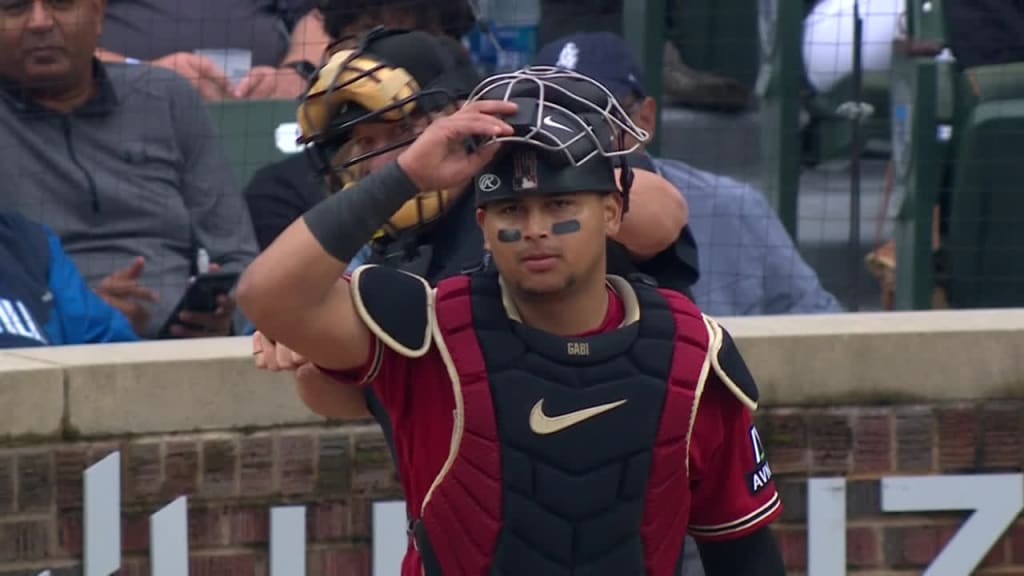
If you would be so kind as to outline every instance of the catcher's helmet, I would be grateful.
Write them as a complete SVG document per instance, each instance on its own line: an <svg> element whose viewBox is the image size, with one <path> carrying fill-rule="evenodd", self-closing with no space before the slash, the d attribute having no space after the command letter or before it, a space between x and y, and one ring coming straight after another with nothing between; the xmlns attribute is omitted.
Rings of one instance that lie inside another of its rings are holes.
<svg viewBox="0 0 1024 576"><path fill-rule="evenodd" d="M539 66L486 78L471 94L468 100L504 100L516 103L518 108L515 115L504 120L514 128L514 135L487 139L503 143L507 147L475 181L478 204L530 194L552 195L583 191L602 192L622 192L626 208L633 174L625 159L651 136L632 121L613 95L601 83L574 71L551 67ZM613 170L621 167L620 180L616 182ZM627 137L633 141L627 147Z"/></svg>
<svg viewBox="0 0 1024 576"><path fill-rule="evenodd" d="M300 129L299 144L306 144L316 170L326 178L331 192L349 187L365 175L365 161L407 145L415 139L430 120L430 115L441 112L469 92L475 80L467 71L466 64L456 59L454 52L438 38L424 32L376 28L359 38L339 41L329 49L325 62L313 77L298 109L297 116ZM427 191L410 200L395 214L378 234L396 235L403 230L436 220L447 208L449 191ZM401 128L403 136L385 145L367 149L351 139L352 132L360 123L393 123Z"/></svg>

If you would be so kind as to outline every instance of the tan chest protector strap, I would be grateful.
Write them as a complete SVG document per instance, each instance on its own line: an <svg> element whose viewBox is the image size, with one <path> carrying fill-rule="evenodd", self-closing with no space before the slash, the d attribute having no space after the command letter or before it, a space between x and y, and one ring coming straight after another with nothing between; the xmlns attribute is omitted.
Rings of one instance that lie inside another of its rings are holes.
<svg viewBox="0 0 1024 576"><path fill-rule="evenodd" d="M709 347L713 369L724 385L746 406L752 411L757 410L759 398L759 390L754 379L731 336L717 321L705 316L705 320L708 324L712 338Z"/></svg>
<svg viewBox="0 0 1024 576"><path fill-rule="evenodd" d="M370 330L384 345L405 357L416 358L423 356L431 347L432 290L424 279L408 273L375 265L366 265L356 269L351 278L353 298L358 314Z"/></svg>

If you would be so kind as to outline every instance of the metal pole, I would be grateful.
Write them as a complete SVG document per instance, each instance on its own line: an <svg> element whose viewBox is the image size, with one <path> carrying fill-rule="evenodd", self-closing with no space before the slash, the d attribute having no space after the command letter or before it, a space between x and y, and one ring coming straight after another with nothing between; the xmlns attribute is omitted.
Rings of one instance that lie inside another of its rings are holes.
<svg viewBox="0 0 1024 576"><path fill-rule="evenodd" d="M850 177L850 227L849 232L850 254L850 263L854 281L853 287L852 310L856 312L859 308L858 300L859 296L862 263L861 246L861 172L862 138L862 123L865 112L863 97L862 53L861 46L863 32L861 15L859 8L859 0L854 0L853 69L854 99L855 105L851 114L852 130Z"/></svg>
<svg viewBox="0 0 1024 576"><path fill-rule="evenodd" d="M656 100L658 114L654 139L647 146L648 151L655 155L660 152L662 107L662 66L666 33L665 27L666 0L622 0L623 36L627 43L639 57L644 69L645 81L648 94Z"/></svg>

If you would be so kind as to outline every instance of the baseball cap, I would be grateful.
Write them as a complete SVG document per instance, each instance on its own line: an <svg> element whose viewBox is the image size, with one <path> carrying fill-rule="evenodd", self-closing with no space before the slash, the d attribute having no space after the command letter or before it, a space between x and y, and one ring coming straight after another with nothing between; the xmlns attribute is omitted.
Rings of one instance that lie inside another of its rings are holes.
<svg viewBox="0 0 1024 576"><path fill-rule="evenodd" d="M645 97L642 69L635 54L620 36L611 32L583 32L562 37L542 47L534 59L536 65L554 66L574 70L601 83L621 102L628 96Z"/></svg>

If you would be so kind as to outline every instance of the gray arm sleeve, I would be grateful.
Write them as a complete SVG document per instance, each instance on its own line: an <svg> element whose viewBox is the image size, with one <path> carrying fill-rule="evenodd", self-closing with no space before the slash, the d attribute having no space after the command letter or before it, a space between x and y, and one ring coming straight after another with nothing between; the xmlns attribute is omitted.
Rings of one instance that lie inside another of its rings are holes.
<svg viewBox="0 0 1024 576"><path fill-rule="evenodd" d="M410 199L420 191L394 160L343 192L335 193L305 213L303 218L314 236L326 251L341 262L349 262L381 226Z"/></svg>

